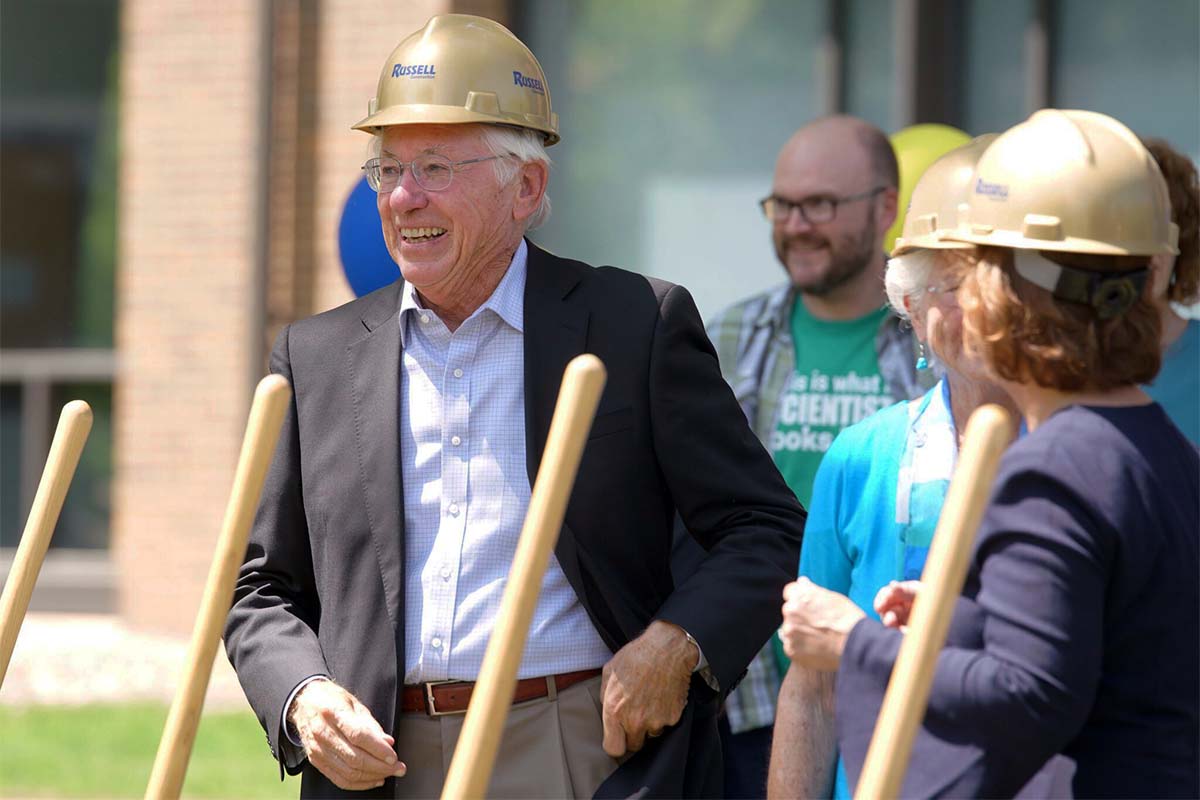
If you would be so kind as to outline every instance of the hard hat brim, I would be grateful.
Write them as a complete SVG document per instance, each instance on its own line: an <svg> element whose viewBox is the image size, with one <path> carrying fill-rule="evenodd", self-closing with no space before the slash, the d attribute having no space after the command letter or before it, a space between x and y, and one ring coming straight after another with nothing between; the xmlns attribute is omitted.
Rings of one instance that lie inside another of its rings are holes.
<svg viewBox="0 0 1200 800"><path fill-rule="evenodd" d="M1151 256L1161 254L1178 254L1178 248L1154 242L1131 242L1125 247L1119 247L1111 244L1090 239L1069 236L1059 239L1041 239L1027 237L1012 231L996 231L984 234L960 230L947 231L946 236L949 240L977 245L992 246L1014 249L1037 250L1098 255L1131 256Z"/></svg>
<svg viewBox="0 0 1200 800"><path fill-rule="evenodd" d="M894 257L919 249L940 250L962 250L969 249L973 246L968 243L948 240L944 232L907 238L900 237L896 239L893 249L890 255Z"/></svg>
<svg viewBox="0 0 1200 800"><path fill-rule="evenodd" d="M560 140L558 133L543 126L534 124L527 120L513 117L510 122L502 118L498 119L495 115L476 112L462 107L430 104L412 104L403 106L393 106L368 116L351 126L353 130L375 133L386 127L401 125L426 124L478 124L501 125L509 124L513 127L536 130L543 134L546 146L551 146Z"/></svg>

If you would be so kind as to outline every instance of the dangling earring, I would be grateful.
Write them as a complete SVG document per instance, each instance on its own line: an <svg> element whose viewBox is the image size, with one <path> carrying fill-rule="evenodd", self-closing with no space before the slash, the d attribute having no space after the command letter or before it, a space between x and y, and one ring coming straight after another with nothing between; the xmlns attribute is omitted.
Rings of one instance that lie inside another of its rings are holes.
<svg viewBox="0 0 1200 800"><path fill-rule="evenodd" d="M924 345L922 342L918 342L918 357L915 366L916 370L925 370L930 367L926 358Z"/></svg>

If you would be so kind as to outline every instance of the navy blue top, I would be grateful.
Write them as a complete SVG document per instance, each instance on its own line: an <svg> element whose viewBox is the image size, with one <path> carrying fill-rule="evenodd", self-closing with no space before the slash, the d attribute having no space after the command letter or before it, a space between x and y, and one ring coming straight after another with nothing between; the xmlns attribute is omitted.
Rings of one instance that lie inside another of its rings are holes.
<svg viewBox="0 0 1200 800"><path fill-rule="evenodd" d="M1118 408L1072 406L1058 412L1005 453L944 651L940 654L925 721L917 736L902 796L1011 796L1050 756L1061 752L1077 761L1073 790L1076 797L1200 797L1200 545L1200 456L1157 404ZM852 785L856 783L902 635L866 618L849 635L837 680L839 746Z"/></svg>

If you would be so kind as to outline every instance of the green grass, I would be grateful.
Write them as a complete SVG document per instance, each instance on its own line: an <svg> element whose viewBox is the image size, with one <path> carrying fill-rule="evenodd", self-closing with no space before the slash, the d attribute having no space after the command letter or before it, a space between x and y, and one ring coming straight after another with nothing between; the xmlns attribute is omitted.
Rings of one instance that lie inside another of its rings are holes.
<svg viewBox="0 0 1200 800"><path fill-rule="evenodd" d="M118 798L143 796L167 715L167 706L148 704L71 707L50 706L0 707L0 797ZM277 764L271 756L262 729L250 712L205 713L199 727L183 790L183 797L206 798L295 798L300 791L297 778L279 781Z"/></svg>

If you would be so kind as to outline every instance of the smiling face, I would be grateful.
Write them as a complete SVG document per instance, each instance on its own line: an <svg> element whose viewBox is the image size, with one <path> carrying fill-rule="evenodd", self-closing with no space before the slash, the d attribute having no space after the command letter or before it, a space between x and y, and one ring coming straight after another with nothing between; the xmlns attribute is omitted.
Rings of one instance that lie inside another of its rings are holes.
<svg viewBox="0 0 1200 800"><path fill-rule="evenodd" d="M385 129L381 152L405 163L404 174L394 191L376 196L386 246L405 277L435 309L482 303L497 285L515 252L530 216L545 187L545 170L538 165L522 164L515 178L502 185L497 178L493 160L455 167L450 185L441 191L428 191L417 184L407 165L422 154L439 154L454 162L493 156L483 140L480 125L403 125Z"/></svg>
<svg viewBox="0 0 1200 800"><path fill-rule="evenodd" d="M803 293L822 296L854 280L868 268L874 259L881 258L883 236L891 220L882 207L888 197L882 193L870 197L839 204L833 221L813 224L804 219L797 208L786 218L773 224L772 236L777 256L787 272L793 286ZM771 194L796 202L815 197L840 198L867 192L880 185L880 179L874 172L869 152L860 146L849 121L833 120L804 128L791 138L777 159Z"/></svg>

